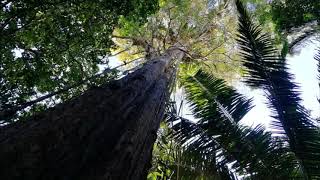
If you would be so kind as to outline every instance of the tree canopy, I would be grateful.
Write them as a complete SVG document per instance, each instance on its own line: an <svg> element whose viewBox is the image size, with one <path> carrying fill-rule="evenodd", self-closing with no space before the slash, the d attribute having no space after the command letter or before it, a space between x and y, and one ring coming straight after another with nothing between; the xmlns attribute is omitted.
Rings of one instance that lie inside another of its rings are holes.
<svg viewBox="0 0 320 180"><path fill-rule="evenodd" d="M9 109L19 105L25 103L38 94L49 93L63 88L67 85L72 85L95 74L99 71L98 65L107 65L108 63L104 57L110 55L110 48L115 48L115 45L111 38L114 29L118 24L120 18L141 24L145 22L147 17L153 13L159 8L158 1L152 0L137 0L119 1L115 0L97 1L86 0L84 1L45 0L37 1L32 0L22 1L8 1L1 1L0 22L1 49L0 50L0 71L1 109ZM74 90L73 94L77 94L76 91L81 92L84 87Z"/></svg>

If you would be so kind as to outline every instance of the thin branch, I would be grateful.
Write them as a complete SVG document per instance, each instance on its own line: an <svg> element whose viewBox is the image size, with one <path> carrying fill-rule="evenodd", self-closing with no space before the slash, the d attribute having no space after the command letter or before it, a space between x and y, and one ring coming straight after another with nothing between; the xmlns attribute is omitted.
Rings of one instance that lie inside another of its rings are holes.
<svg viewBox="0 0 320 180"><path fill-rule="evenodd" d="M224 42L221 43L217 46L213 48L205 55L203 56L206 57L207 57L212 54L215 50L219 48L223 45L224 45Z"/></svg>
<svg viewBox="0 0 320 180"><path fill-rule="evenodd" d="M130 48L126 48L126 49L120 51L116 53L109 56L107 57L113 57L123 53L129 50L130 50Z"/></svg>
<svg viewBox="0 0 320 180"><path fill-rule="evenodd" d="M130 40L134 40L137 39L129 36L124 36L112 35L111 38L125 39Z"/></svg>
<svg viewBox="0 0 320 180"><path fill-rule="evenodd" d="M168 14L169 20L167 30L165 35L163 39L163 47L165 50L166 40L167 37L170 32L171 24L172 20L171 15L171 9L175 7L172 7L168 9Z"/></svg>
<svg viewBox="0 0 320 180"><path fill-rule="evenodd" d="M211 54L223 55L227 57L229 59L233 61L238 61L234 59L229 55L225 53L213 53ZM199 59L206 61L212 61L206 57L203 57ZM219 60L217 61L230 64L231 62Z"/></svg>

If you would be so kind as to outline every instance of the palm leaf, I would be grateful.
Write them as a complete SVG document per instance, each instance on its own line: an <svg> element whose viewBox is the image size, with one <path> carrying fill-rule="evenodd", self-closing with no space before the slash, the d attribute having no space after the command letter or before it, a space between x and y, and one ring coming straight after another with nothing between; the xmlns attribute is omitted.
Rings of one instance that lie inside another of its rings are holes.
<svg viewBox="0 0 320 180"><path fill-rule="evenodd" d="M315 57L315 59L318 63L318 70L317 68L318 72L318 76L319 84L319 89L320 87L320 49L319 47L318 52L315 56L314 59ZM319 96L318 101L320 104L320 98Z"/></svg>
<svg viewBox="0 0 320 180"><path fill-rule="evenodd" d="M270 133L265 133L263 128L260 125L253 129L241 126L239 122L242 118L251 108L251 101L239 94L233 89L225 85L224 81L213 77L201 71L194 76L185 77L184 86L186 90L187 99L191 105L194 116L200 120L197 122L193 122L181 117L171 118L177 120L173 127L176 133L173 135L190 149L208 154L206 156L212 156L218 159L222 167L229 163L233 163L233 169L235 169L240 173L249 174L256 177L267 177L271 175L280 179L291 175L296 163L292 158L292 155L281 145L273 141Z"/></svg>
<svg viewBox="0 0 320 180"><path fill-rule="evenodd" d="M268 34L262 33L262 29L253 23L250 16L243 5L240 0L237 0L236 3L239 14L239 25L238 29L239 33L238 43L240 47L243 59L243 63L246 68L248 73L245 78L248 85L255 88L262 88L266 93L269 103L268 102L269 108L273 111L274 117L273 127L279 130L283 130L283 132L288 138L288 142L291 149L300 160L302 168L305 172L306 177L315 178L320 176L320 137L316 126L309 116L304 107L300 105L300 100L298 86L292 82L293 75L287 72L285 60L281 57L273 47Z"/></svg>
<svg viewBox="0 0 320 180"><path fill-rule="evenodd" d="M216 163L216 159L207 153L203 151L202 152L192 149L186 148L181 146L179 142L174 140L169 134L172 130L162 124L161 129L158 134L158 138L154 148L153 157L153 167L150 173L154 175L155 171L156 172L161 175L167 177L161 179L184 179L188 180L199 179L215 179L236 180L235 175L225 166L221 166ZM172 110L167 113L172 115Z"/></svg>
<svg viewBox="0 0 320 180"><path fill-rule="evenodd" d="M302 34L297 37L289 44L288 45L288 50L291 54L292 53L294 52L294 48L302 43L303 43L303 41L309 37L310 37L316 34L317 32L318 31L314 29L310 29L312 30L309 30L302 32ZM301 33L300 31L299 33Z"/></svg>

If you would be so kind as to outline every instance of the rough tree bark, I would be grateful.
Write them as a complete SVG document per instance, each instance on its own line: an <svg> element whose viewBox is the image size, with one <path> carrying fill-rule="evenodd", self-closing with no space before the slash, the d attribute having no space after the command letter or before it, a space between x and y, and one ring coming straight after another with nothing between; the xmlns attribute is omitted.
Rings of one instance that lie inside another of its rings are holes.
<svg viewBox="0 0 320 180"><path fill-rule="evenodd" d="M164 55L154 58L137 71L120 80L109 83L101 87L97 87L89 90L79 97L57 106L35 116L26 121L22 121L0 128L0 180L22 179L27 180L73 180L138 179L145 179L150 165L153 144L156 138L156 134L164 113L165 103L168 96L168 87L171 71L169 63L174 58L182 58L183 53L176 48L171 48Z"/></svg>

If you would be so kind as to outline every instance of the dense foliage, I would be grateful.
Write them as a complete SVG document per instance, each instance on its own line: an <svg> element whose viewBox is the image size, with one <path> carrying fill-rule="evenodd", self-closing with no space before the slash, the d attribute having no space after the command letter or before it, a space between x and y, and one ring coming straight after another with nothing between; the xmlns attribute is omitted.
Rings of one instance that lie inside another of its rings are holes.
<svg viewBox="0 0 320 180"><path fill-rule="evenodd" d="M272 18L274 21L277 27L280 31L290 31L292 28L297 27L304 25L309 22L314 21L320 20L320 2L316 0L288 0L282 1L278 0L274 0L273 2L272 0Z"/></svg>
<svg viewBox="0 0 320 180"><path fill-rule="evenodd" d="M272 23L275 25L272 29L278 32L288 32L293 31L294 28L297 28L311 22L316 21L320 19L320 11L319 13L320 2L312 0L274 0L270 1L262 0L242 0L249 9L252 12L257 16L253 18L258 19L260 23L264 24L268 24Z"/></svg>
<svg viewBox="0 0 320 180"><path fill-rule="evenodd" d="M152 0L131 0L121 1L115 0L95 1L87 0L83 1L71 0L66 1L62 0L23 0L14 1L6 0L1 2L0 20L0 72L1 110L6 110L30 100L30 96L34 98L38 93L49 93L63 88L67 85L74 84L97 73L99 69L97 65L107 65L108 61L105 57L110 54L110 48L116 47L111 38L114 29L117 25L120 17L142 24L150 14L154 13L158 8L158 1ZM80 91L86 88L83 86L66 96L76 95Z"/></svg>

